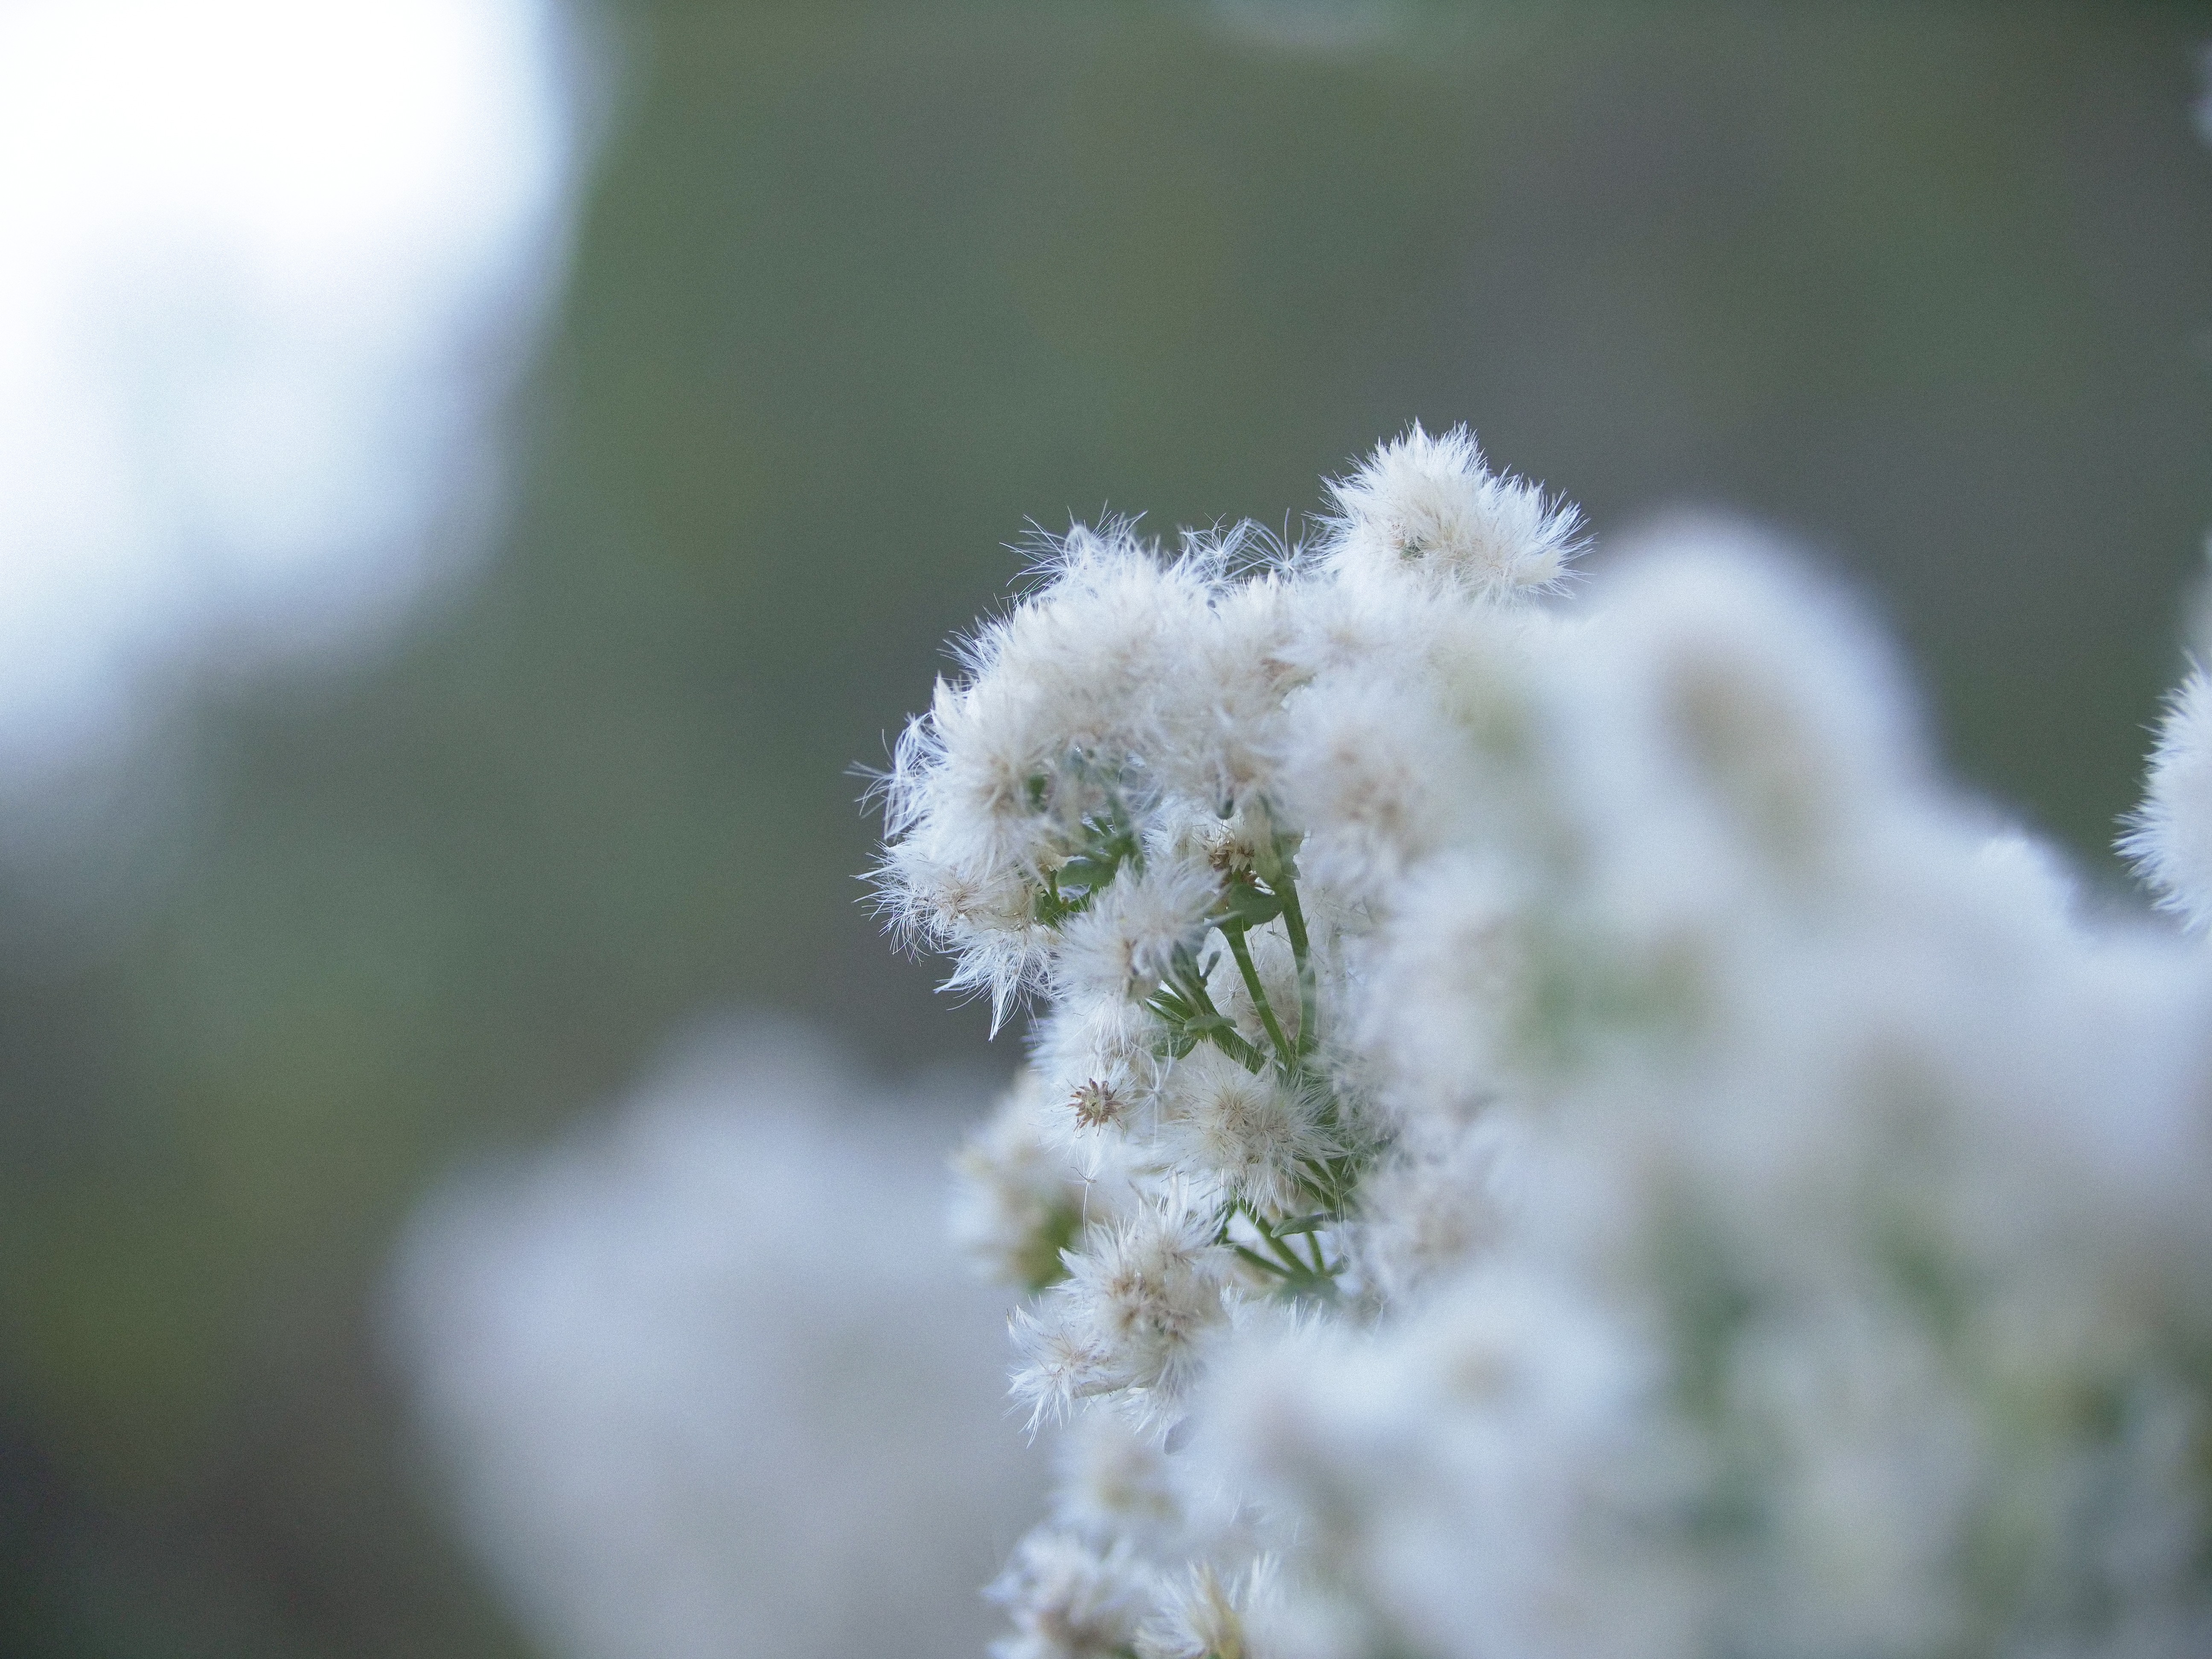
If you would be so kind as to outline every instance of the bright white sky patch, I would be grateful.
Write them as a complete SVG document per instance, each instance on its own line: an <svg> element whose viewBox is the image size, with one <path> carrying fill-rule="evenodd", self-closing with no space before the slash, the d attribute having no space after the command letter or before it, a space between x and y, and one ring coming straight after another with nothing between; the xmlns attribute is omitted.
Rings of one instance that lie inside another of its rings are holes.
<svg viewBox="0 0 2212 1659"><path fill-rule="evenodd" d="M546 293L569 172L571 113L553 0L0 0L0 764L60 757L123 732L178 665L290 653L343 639L401 608L433 572L428 546L439 511L486 476L488 416Z"/></svg>

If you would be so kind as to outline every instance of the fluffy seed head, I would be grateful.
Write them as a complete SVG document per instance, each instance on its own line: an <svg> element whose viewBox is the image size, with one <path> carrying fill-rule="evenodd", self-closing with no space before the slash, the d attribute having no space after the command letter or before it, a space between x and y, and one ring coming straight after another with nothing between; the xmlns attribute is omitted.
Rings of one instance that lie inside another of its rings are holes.
<svg viewBox="0 0 2212 1659"><path fill-rule="evenodd" d="M1463 746L1420 683L1382 667L1315 684L1294 701L1295 722L1286 740L1280 793L1292 820L1309 827L1301 864L1324 882L1364 898L1378 898L1394 880L1449 838L1464 772Z"/></svg>
<svg viewBox="0 0 2212 1659"><path fill-rule="evenodd" d="M1316 1121L1316 1103L1304 1091L1287 1086L1270 1070L1256 1075L1214 1049L1192 1054L1175 1068L1164 1103L1160 1136L1163 1147L1187 1172L1268 1212L1279 1212L1296 1206L1302 1178L1337 1148Z"/></svg>
<svg viewBox="0 0 2212 1659"><path fill-rule="evenodd" d="M1011 1316L1010 1328L1018 1359L1010 1391L1017 1402L1029 1407L1031 1433L1043 1422L1063 1420L1079 1402L1124 1385L1112 1353L1095 1328L1086 1305L1056 1293L1036 1309L1017 1309Z"/></svg>
<svg viewBox="0 0 2212 1659"><path fill-rule="evenodd" d="M1152 863L1139 871L1125 870L1087 909L1064 925L1054 972L1063 995L1075 1002L1114 998L1139 1002L1155 990L1171 968L1176 947L1196 945L1217 892L1208 872L1188 865Z"/></svg>
<svg viewBox="0 0 2212 1659"><path fill-rule="evenodd" d="M1127 1388L1150 1390L1164 1399L1173 1399L1195 1376L1200 1345L1228 1316L1224 1300L1231 1257L1212 1241L1206 1217L1191 1209L1182 1194L1173 1193L1110 1229L1097 1230L1085 1250L1070 1261L1070 1281L1058 1295L1085 1307L1111 1373Z"/></svg>
<svg viewBox="0 0 2212 1659"><path fill-rule="evenodd" d="M1334 508L1328 567L1348 577L1363 578L1411 571L1495 601L1556 586L1580 540L1579 515L1572 507L1547 501L1538 485L1489 471L1472 434L1462 425L1432 437L1416 422L1401 438L1382 444L1356 473L1329 486Z"/></svg>
<svg viewBox="0 0 2212 1659"><path fill-rule="evenodd" d="M1068 1429L1058 1459L1060 1479L1054 1495L1054 1514L1060 1525L1102 1540L1121 1536L1155 1540L1171 1539L1184 1518L1168 1460L1157 1435L1142 1433L1120 1413L1095 1409L1086 1412Z"/></svg>

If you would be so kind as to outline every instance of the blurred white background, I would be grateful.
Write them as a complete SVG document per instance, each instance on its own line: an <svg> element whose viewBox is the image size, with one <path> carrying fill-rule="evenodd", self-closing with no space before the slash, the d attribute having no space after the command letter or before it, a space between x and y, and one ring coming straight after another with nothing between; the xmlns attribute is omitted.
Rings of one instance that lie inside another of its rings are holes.
<svg viewBox="0 0 2212 1659"><path fill-rule="evenodd" d="M10 0L0 14L0 773L16 776L125 739L179 675L337 648L390 623L450 562L483 545L499 492L498 450L489 427L550 298L577 157L566 20L545 0L387 0L346 6L270 0Z"/></svg>

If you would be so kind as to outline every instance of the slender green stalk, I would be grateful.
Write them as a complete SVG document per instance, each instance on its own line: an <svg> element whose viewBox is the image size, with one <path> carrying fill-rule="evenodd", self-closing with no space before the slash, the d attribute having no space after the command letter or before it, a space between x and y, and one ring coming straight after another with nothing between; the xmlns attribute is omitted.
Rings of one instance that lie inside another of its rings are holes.
<svg viewBox="0 0 2212 1659"><path fill-rule="evenodd" d="M1303 1278L1308 1272L1307 1265L1297 1257L1291 1247L1279 1237L1255 1215L1253 1218L1255 1230L1273 1255L1288 1267L1293 1275Z"/></svg>
<svg viewBox="0 0 2212 1659"><path fill-rule="evenodd" d="M1284 923L1293 955L1299 989L1300 1017L1297 1050L1301 1057L1310 1054L1317 1045L1317 977L1311 957L1310 941L1294 880L1286 878L1280 883L1279 894Z"/></svg>
<svg viewBox="0 0 2212 1659"><path fill-rule="evenodd" d="M1256 1076L1265 1072L1267 1061L1264 1053L1235 1030L1233 1024L1216 1009L1201 981L1190 987L1194 1003L1208 1021L1206 1035L1232 1058Z"/></svg>
<svg viewBox="0 0 2212 1659"><path fill-rule="evenodd" d="M1235 1254L1250 1266L1287 1282L1291 1277L1280 1265L1266 1258L1241 1243L1232 1243L1231 1247Z"/></svg>
<svg viewBox="0 0 2212 1659"><path fill-rule="evenodd" d="M1296 1073L1301 1058L1285 1034L1259 977L1243 929L1233 932L1224 932L1224 936L1267 1032L1276 1050L1282 1070L1287 1078Z"/></svg>
<svg viewBox="0 0 2212 1659"><path fill-rule="evenodd" d="M1149 1000L1148 1006L1167 1023L1181 1045L1174 1050L1178 1056L1200 1040L1210 1040L1255 1076L1264 1073L1267 1063L1266 1055L1241 1035L1213 1003L1205 984L1206 973L1185 949L1178 948L1176 967L1166 983Z"/></svg>

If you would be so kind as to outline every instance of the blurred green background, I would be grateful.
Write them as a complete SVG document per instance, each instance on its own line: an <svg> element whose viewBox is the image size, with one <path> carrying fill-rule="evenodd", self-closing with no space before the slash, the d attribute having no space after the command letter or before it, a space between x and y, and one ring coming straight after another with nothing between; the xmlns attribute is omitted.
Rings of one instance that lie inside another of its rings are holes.
<svg viewBox="0 0 2212 1659"><path fill-rule="evenodd" d="M14 944L0 981L0 1653L124 1656L497 1656L523 1650L450 1540L378 1347L377 1280L394 1227L438 1174L483 1147L528 1144L621 1091L672 1030L730 1006L797 1012L894 1073L981 1051L986 1022L889 951L857 901L871 840L854 779L945 665L939 642L1004 592L1026 523L1140 509L1155 528L1249 515L1280 527L1319 506L1316 481L1410 419L1474 424L1494 458L1583 502L1601 535L1678 505L1725 507L1789 532L1869 596L1916 663L1944 750L1972 785L2072 844L2097 868L2178 653L2179 606L2212 517L2212 160L2191 127L2206 6L933 5L611 7L615 95L561 314L515 412L517 491L497 558L369 665L201 690L170 714L171 793L147 899L93 948L51 950L33 877L0 897Z"/></svg>

